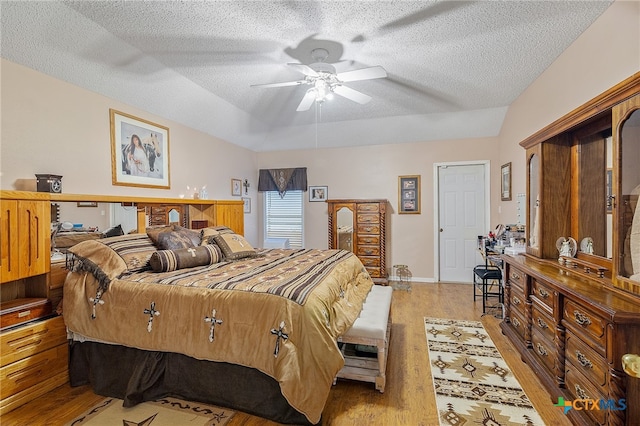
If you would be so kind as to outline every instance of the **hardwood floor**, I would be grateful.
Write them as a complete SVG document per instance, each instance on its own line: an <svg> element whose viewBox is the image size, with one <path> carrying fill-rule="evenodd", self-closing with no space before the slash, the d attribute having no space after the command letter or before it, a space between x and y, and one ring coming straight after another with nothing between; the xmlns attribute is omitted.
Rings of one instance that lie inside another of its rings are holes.
<svg viewBox="0 0 640 426"><path fill-rule="evenodd" d="M493 340L546 424L561 425L571 425L562 412L553 405L555 397L544 391L534 372L520 360L520 356L501 333L498 319L490 316L481 317L481 301L473 302L471 285L442 283L434 284L413 283L411 291L395 290L392 305L392 325L387 372L387 384L383 395L375 390L373 384L341 380L332 388L323 415L323 425L347 426L358 425L438 425L438 420L427 349L423 320L424 316L458 319L481 320ZM72 388L65 385L28 404L2 416L0 422L3 426L35 424L40 425L60 425L74 418L91 406L103 399L87 387ZM257 417L237 412L228 426L251 425L277 425Z"/></svg>

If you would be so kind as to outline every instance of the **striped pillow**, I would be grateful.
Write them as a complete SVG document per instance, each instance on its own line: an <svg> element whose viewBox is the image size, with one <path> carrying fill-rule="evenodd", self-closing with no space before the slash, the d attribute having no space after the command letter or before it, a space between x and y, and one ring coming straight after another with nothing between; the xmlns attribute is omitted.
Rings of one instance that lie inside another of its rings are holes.
<svg viewBox="0 0 640 426"><path fill-rule="evenodd" d="M154 272L169 272L186 268L209 265L220 262L222 256L219 248L215 245L211 244L189 248L184 248L173 250L160 250L153 253L149 261L151 267Z"/></svg>

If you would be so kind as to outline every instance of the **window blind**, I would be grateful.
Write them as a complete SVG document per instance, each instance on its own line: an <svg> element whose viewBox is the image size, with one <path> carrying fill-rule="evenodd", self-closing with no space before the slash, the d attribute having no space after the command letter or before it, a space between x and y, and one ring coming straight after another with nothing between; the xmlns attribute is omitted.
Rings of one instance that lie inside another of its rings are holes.
<svg viewBox="0 0 640 426"><path fill-rule="evenodd" d="M282 198L277 191L269 191L264 193L265 207L264 211L265 213L265 238L289 238L290 248L303 248L304 244L303 237L303 191L287 191Z"/></svg>

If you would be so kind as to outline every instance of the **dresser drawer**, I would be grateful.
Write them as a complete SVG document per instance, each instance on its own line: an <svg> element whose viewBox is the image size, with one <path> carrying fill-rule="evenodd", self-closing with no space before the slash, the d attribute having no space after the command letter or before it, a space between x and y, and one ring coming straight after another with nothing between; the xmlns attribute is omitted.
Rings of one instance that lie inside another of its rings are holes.
<svg viewBox="0 0 640 426"><path fill-rule="evenodd" d="M367 267L365 268L371 277L372 278L377 278L384 277L379 267L377 268Z"/></svg>
<svg viewBox="0 0 640 426"><path fill-rule="evenodd" d="M531 335L532 346L535 356L544 364L550 376L555 377L555 369L557 360L556 349L555 345L553 341L549 341L543 337L543 334L538 329L532 328Z"/></svg>
<svg viewBox="0 0 640 426"><path fill-rule="evenodd" d="M37 322L5 332L0 334L0 366L4 366L16 361L30 356L66 342L66 330L62 315L51 319Z"/></svg>
<svg viewBox="0 0 640 426"><path fill-rule="evenodd" d="M564 305L563 316L566 327L573 329L578 336L586 335L592 338L597 345L594 348L603 356L605 356L606 340L606 332L607 322L589 309L569 299L565 299Z"/></svg>
<svg viewBox="0 0 640 426"><path fill-rule="evenodd" d="M531 288L532 297L534 297L547 307L550 312L553 312L555 307L555 299L554 293L546 284L533 278Z"/></svg>
<svg viewBox="0 0 640 426"><path fill-rule="evenodd" d="M24 359L15 362L7 365L0 368L0 398L3 400L8 397L15 394L37 385L49 378L67 370L68 356L68 347L66 343Z"/></svg>
<svg viewBox="0 0 640 426"><path fill-rule="evenodd" d="M380 223L380 216L379 214L359 213L357 215L357 223L360 224L376 224Z"/></svg>
<svg viewBox="0 0 640 426"><path fill-rule="evenodd" d="M380 237L375 235L367 235L361 236L359 235L357 239L357 244L360 245L375 245L379 246L380 242Z"/></svg>
<svg viewBox="0 0 640 426"><path fill-rule="evenodd" d="M512 326L524 342L527 339L526 334L526 323L524 319L524 316L515 311L512 310L509 324Z"/></svg>
<svg viewBox="0 0 640 426"><path fill-rule="evenodd" d="M358 213L363 212L376 212L376 213L380 211L379 204L377 203L361 203L357 204L357 211Z"/></svg>
<svg viewBox="0 0 640 426"><path fill-rule="evenodd" d="M552 342L555 337L555 324L551 317L547 314L545 310L541 308L534 303L532 310L532 329L538 330L547 340Z"/></svg>
<svg viewBox="0 0 640 426"><path fill-rule="evenodd" d="M597 403L601 400L608 400L604 393L592 384L570 363L566 363L565 368L565 386L574 399L584 399L593 400ZM583 409L594 421L601 425L605 424L605 421L607 410L591 409Z"/></svg>
<svg viewBox="0 0 640 426"><path fill-rule="evenodd" d="M525 313L525 302L526 300L523 294L523 292L519 291L516 287L512 286L510 290L509 303L510 303L511 311L515 311L521 315L524 319Z"/></svg>
<svg viewBox="0 0 640 426"><path fill-rule="evenodd" d="M525 284L526 278L526 274L522 271L520 269L516 268L511 265L509 265L509 272L508 279L512 285L519 285L523 290Z"/></svg>
<svg viewBox="0 0 640 426"><path fill-rule="evenodd" d="M598 354L571 332L566 332L566 360L571 363L575 369L579 371L596 386L606 386L607 364L604 358Z"/></svg>
<svg viewBox="0 0 640 426"><path fill-rule="evenodd" d="M381 263L380 259L381 258L377 257L358 256L358 257L365 267L371 267L375 268L376 267L380 267Z"/></svg>
<svg viewBox="0 0 640 426"><path fill-rule="evenodd" d="M357 250L357 255L368 256L379 256L380 252L380 247L378 246L362 246L358 245Z"/></svg>
<svg viewBox="0 0 640 426"><path fill-rule="evenodd" d="M376 224L358 224L357 226L357 230L358 234L363 234L380 235L380 226Z"/></svg>

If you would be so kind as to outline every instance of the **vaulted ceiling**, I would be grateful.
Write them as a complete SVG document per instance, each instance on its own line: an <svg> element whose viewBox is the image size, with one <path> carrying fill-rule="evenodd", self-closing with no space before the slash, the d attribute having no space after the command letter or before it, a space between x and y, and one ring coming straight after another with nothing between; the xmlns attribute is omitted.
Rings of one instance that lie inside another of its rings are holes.
<svg viewBox="0 0 640 426"><path fill-rule="evenodd" d="M508 107L612 2L608 1L206 1L1 1L1 57L255 151L281 150L397 143L497 136ZM312 50L322 48L329 53L324 61L333 65L338 73L379 65L385 69L388 77L343 83L348 87L371 97L364 105L339 96L301 112L295 111L310 86L254 87L250 85L301 80L305 76L292 63L312 64Z"/></svg>

